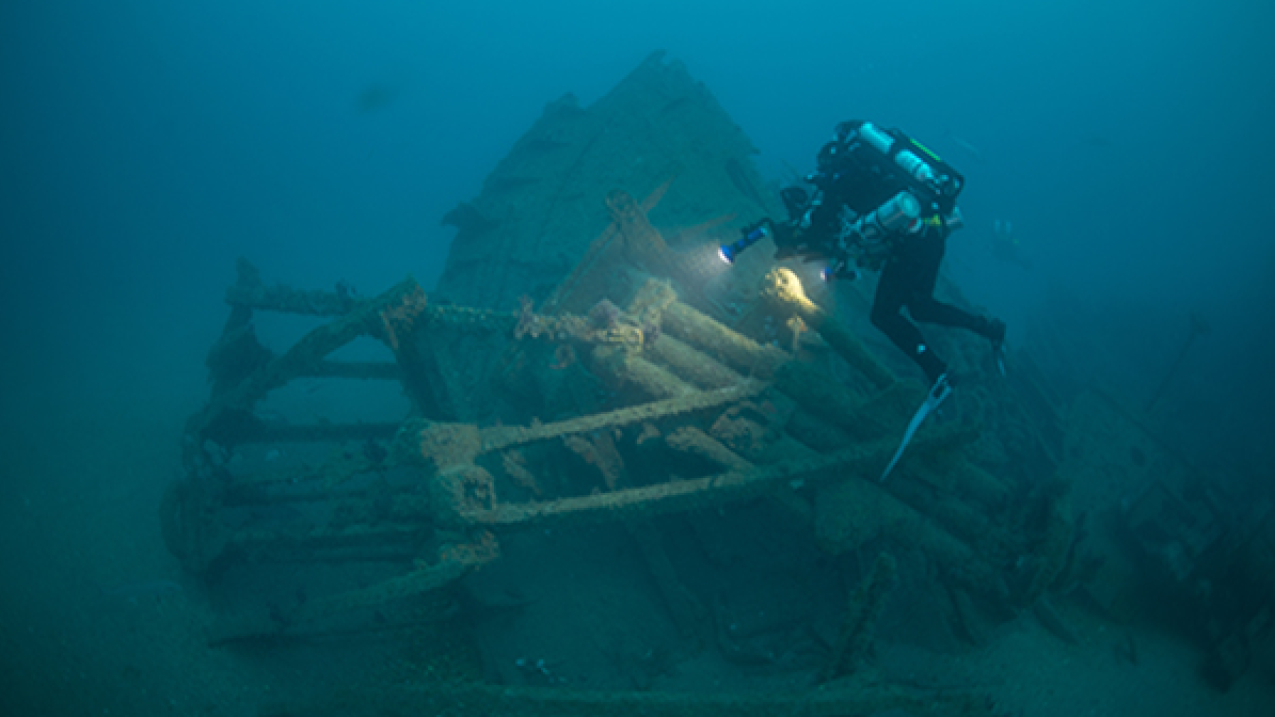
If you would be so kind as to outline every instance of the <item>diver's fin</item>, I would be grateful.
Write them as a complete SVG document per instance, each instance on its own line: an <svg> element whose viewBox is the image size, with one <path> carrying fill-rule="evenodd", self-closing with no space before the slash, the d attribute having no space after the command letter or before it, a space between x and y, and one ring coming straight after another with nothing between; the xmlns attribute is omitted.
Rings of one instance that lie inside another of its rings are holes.
<svg viewBox="0 0 1275 717"><path fill-rule="evenodd" d="M1005 352L1003 344L998 344L993 346L993 357L998 370L1002 377L1007 375Z"/></svg>
<svg viewBox="0 0 1275 717"><path fill-rule="evenodd" d="M948 376L945 372L935 382L925 400L915 413L908 426L901 443L896 452L877 482L883 483L901 458L907 446L927 416L936 410L940 405L952 393L952 387Z"/></svg>

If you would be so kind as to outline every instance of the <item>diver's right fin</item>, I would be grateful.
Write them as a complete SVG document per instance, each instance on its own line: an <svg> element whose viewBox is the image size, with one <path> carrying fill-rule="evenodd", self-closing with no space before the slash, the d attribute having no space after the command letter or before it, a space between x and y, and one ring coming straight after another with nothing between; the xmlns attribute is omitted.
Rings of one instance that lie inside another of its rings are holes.
<svg viewBox="0 0 1275 717"><path fill-rule="evenodd" d="M878 480L879 483L883 483L901 458L907 446L927 416L935 411L952 393L952 386L947 373L943 373L935 382L931 388L925 400L917 410L910 422L898 449Z"/></svg>

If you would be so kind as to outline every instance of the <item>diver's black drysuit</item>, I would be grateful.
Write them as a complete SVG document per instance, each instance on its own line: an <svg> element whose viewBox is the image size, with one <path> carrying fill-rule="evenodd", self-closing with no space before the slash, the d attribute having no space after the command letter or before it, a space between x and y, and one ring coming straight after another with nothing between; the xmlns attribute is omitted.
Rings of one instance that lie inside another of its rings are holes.
<svg viewBox="0 0 1275 717"><path fill-rule="evenodd" d="M946 365L927 344L919 329L900 312L905 306L914 321L959 327L978 333L996 344L1004 340L1005 328L1003 323L967 312L955 306L938 301L933 296L949 230L944 225L926 225L923 231L905 238L887 260L881 272L871 312L871 322L899 348L921 367L932 384L947 370Z"/></svg>

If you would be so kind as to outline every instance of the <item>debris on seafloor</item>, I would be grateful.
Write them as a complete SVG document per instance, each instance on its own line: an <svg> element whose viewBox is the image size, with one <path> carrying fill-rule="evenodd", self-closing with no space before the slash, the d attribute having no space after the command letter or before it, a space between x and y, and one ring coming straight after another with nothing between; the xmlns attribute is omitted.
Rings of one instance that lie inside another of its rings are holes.
<svg viewBox="0 0 1275 717"><path fill-rule="evenodd" d="M875 624L880 617L888 593L894 586L897 574L897 561L888 553L881 553L877 558L870 573L854 590L832 655L821 677L821 681L829 681L853 673L866 656Z"/></svg>
<svg viewBox="0 0 1275 717"><path fill-rule="evenodd" d="M737 226L771 211L751 161L752 146L701 84L657 54L589 108L568 96L552 104L494 171L479 196L447 215L459 230L434 296L409 279L375 297L266 285L246 260L226 297L232 313L208 358L213 395L186 426L184 478L169 489L161 511L169 549L213 590L275 563L309 566L331 589L299 601L292 593L261 596L217 629L212 644L268 644L444 624L474 636L499 619L499 634L479 640L481 668L447 684L386 688L368 699L415 714L869 714L898 708L917 715L993 715L995 710L974 684L966 692L897 683L872 668L869 642L887 650L894 583L906 566L923 565L955 638L984 643L993 624L1034 612L1063 638L1071 634L1055 602L1082 594L1114 606L1130 594L1117 579L1084 567L1121 549L1080 535L1070 511L1078 499L1089 512L1111 503L1071 487L1093 467L1064 453L1064 442L1099 438L1076 430L1042 377L1026 370L1007 384L976 380L963 385L959 417L923 426L888 485L875 482L924 387L895 375L898 357L875 351L804 286L798 273L751 252L726 271L715 252ZM297 381L397 385L407 404L380 418L294 423L263 420L266 401ZM734 612L756 616L767 645L759 664L744 668L719 623L726 589ZM281 353L264 347L255 321L263 312L324 320ZM676 665L693 662L719 682L751 685L707 696L678 680ZM526 596L496 618L462 608L467 591ZM624 672L640 662L605 654L655 654L655 635L664 668L639 678ZM940 336L954 362L978 365L974 347ZM381 360L343 358L359 342L379 344ZM339 712L319 699L282 715ZM591 544L625 545L604 559L586 557ZM795 658L826 642L830 660ZM642 575L648 592L620 587L633 574ZM544 560L571 566L550 579ZM1078 404L1111 420L1100 401ZM773 327L788 328L792 341L775 341Z"/></svg>

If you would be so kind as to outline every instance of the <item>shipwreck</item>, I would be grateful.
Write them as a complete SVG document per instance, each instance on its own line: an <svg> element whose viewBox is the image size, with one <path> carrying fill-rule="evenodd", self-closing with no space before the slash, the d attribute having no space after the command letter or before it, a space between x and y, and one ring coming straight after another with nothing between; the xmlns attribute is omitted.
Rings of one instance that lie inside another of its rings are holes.
<svg viewBox="0 0 1275 717"><path fill-rule="evenodd" d="M682 65L655 55L589 108L569 96L554 102L488 177L479 196L446 214L458 231L436 292L408 279L372 297L267 284L246 260L226 294L230 317L208 356L212 395L185 428L184 478L172 486L162 507L164 538L188 571L222 596L229 617L209 641L217 646L252 645L431 627L453 636L438 642L438 662L462 666L375 697L400 714L869 715L894 709L917 715L991 715L997 708L977 690L901 683L872 663L873 640L916 639L935 647L980 644L993 626L1015 619L1040 619L1063 640L1069 631L1054 602L1079 596L1116 616L1137 591L1139 560L1169 584L1189 585L1222 552L1249 575L1275 575L1275 522L1266 513L1235 521L1220 503L1182 500L1201 478L1116 400L1094 389L1064 400L1022 349L1007 379L990 370L985 344L936 330L943 352L971 376L945 419L927 423L888 482L877 481L924 389L904 360L854 321L860 288L828 289L805 266L773 263L763 246L727 269L715 254L747 222L781 211L754 165L747 137ZM1263 599L1217 621L1201 642L1222 675L1242 672L1247 646L1271 622L1270 584ZM278 418L271 402L331 384L351 396L390 396L350 420ZM281 316L304 327L295 343L272 350L258 337L260 321ZM689 665L723 686L711 693L678 686ZM926 614L925 635L901 636L899 613ZM259 575L280 567L303 580L278 580L266 590ZM338 708L297 705L297 715Z"/></svg>

